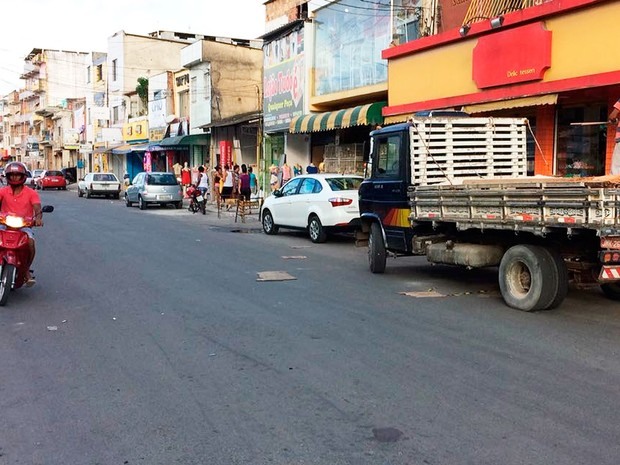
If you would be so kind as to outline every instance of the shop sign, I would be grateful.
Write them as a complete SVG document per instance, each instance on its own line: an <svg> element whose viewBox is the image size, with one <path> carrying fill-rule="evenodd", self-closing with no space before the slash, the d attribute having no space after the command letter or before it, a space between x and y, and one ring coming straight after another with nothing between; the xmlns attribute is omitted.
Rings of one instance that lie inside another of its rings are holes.
<svg viewBox="0 0 620 465"><path fill-rule="evenodd" d="M70 150L75 150L79 149L79 145L80 130L73 128L68 128L63 131L63 148Z"/></svg>
<svg viewBox="0 0 620 465"><path fill-rule="evenodd" d="M542 21L528 25L494 33L480 38L473 51L473 78L478 88L482 89L492 87L539 80L543 79L545 72L551 65L552 32L546 30Z"/></svg>
<svg viewBox="0 0 620 465"><path fill-rule="evenodd" d="M161 141L164 137L164 135L166 128L164 127L160 128L149 129L149 141L152 142Z"/></svg>
<svg viewBox="0 0 620 465"><path fill-rule="evenodd" d="M126 142L135 142L133 143L141 142L149 140L148 133L148 124L146 119L141 119L143 120L134 121L124 124L123 129L123 140Z"/></svg>
<svg viewBox="0 0 620 465"><path fill-rule="evenodd" d="M219 142L220 154L219 162L221 166L227 165L231 167L233 163L232 154L232 141L223 140Z"/></svg>
<svg viewBox="0 0 620 465"><path fill-rule="evenodd" d="M305 78L305 56L303 50L303 30L299 30L266 46L267 52L264 59L264 77L263 90L264 94L263 119L264 129L270 131L287 129L293 117L303 115Z"/></svg>

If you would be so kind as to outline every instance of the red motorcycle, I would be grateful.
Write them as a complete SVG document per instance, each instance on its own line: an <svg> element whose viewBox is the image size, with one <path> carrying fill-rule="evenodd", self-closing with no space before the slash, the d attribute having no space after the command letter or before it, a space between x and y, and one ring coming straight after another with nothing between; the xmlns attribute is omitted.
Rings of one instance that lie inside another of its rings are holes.
<svg viewBox="0 0 620 465"><path fill-rule="evenodd" d="M26 282L26 277L28 269L29 247L29 239L27 234L19 229L21 228L34 226L34 222L33 218L24 218L8 214L2 214L0 217L0 224L5 225L6 229L0 230L0 306L4 306L7 303L10 291L22 287ZM52 212L54 208L53 206L43 206L42 212Z"/></svg>
<svg viewBox="0 0 620 465"><path fill-rule="evenodd" d="M190 203L187 209L193 213L202 212L202 214L206 214L206 200L203 196L200 190L194 185L190 185L187 190L187 194L190 199Z"/></svg>

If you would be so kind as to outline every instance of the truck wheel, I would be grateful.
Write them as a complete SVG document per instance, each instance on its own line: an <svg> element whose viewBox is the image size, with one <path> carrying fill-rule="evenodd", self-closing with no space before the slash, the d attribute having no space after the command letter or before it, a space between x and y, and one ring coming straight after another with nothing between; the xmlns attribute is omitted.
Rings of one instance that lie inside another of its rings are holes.
<svg viewBox="0 0 620 465"><path fill-rule="evenodd" d="M543 247L532 245L518 245L510 248L501 259L499 270L499 285L502 296L507 305L513 308L524 311L533 311L547 309L554 305L559 305L566 293L566 287L562 285L562 280L567 278L567 274L560 278L559 264L551 252ZM563 294L561 288L565 288Z"/></svg>
<svg viewBox="0 0 620 465"><path fill-rule="evenodd" d="M601 288L606 297L612 300L616 301L620 300L620 283L616 282L612 282L614 283L609 283L601 284Z"/></svg>
<svg viewBox="0 0 620 465"><path fill-rule="evenodd" d="M370 271L373 273L384 273L386 266L386 250L380 225L374 221L371 226L368 244L368 255Z"/></svg>
<svg viewBox="0 0 620 465"><path fill-rule="evenodd" d="M543 249L549 253L557 269L558 286L555 298L553 300L545 309L550 310L558 307L564 300L568 292L568 271L565 262L558 252L550 249Z"/></svg>

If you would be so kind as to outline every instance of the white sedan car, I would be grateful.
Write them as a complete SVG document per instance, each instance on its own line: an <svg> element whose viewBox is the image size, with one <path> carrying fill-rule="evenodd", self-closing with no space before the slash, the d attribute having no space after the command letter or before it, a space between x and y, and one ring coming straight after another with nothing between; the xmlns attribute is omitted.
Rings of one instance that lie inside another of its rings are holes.
<svg viewBox="0 0 620 465"><path fill-rule="evenodd" d="M359 214L358 189L364 177L353 175L329 174L308 174L295 177L289 181L280 189L273 192L270 196L266 198L261 208L260 216L264 232L268 234L276 234L280 227L291 229L307 230L311 240L315 243L325 242L328 232L352 231L359 226L360 221Z"/></svg>
<svg viewBox="0 0 620 465"><path fill-rule="evenodd" d="M77 190L78 197L83 197L84 195L88 198L97 195L119 199L120 197L121 185L115 174L110 172L106 173L89 173L83 178L78 181Z"/></svg>

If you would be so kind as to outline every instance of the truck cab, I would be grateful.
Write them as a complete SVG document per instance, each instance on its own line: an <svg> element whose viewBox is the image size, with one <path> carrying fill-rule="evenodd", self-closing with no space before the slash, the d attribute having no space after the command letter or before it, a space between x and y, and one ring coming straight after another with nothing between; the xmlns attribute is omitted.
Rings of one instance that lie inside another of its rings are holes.
<svg viewBox="0 0 620 465"><path fill-rule="evenodd" d="M373 223L379 227L384 238L384 243L386 248L398 254L407 254L411 252L410 248L412 232L409 217L411 210L407 193L409 185L409 132L410 124L404 122L370 132L371 148L368 163L366 169L366 178L362 183L359 189L359 202L363 238L369 233Z"/></svg>

